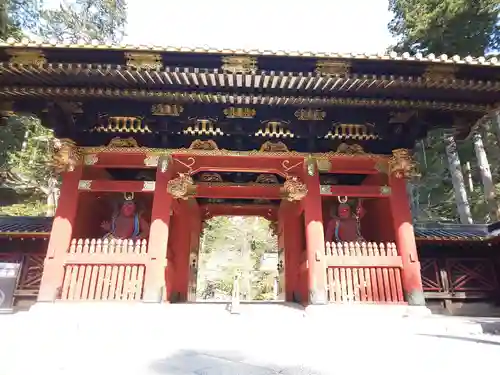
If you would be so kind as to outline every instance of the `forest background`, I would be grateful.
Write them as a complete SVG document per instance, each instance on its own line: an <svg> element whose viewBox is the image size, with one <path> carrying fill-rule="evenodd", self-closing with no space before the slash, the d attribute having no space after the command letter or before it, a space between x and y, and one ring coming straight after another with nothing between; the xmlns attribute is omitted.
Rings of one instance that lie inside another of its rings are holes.
<svg viewBox="0 0 500 375"><path fill-rule="evenodd" d="M408 183L414 222L435 221L469 223L485 223L500 220L499 198L500 190L500 113L494 111L478 125L469 140L457 144L451 132L431 131L427 138L417 143L413 152L420 166L421 177ZM393 16L388 28L397 42L394 46L388 46L388 50L423 54L471 56L497 55L500 49L500 0L389 0L389 8ZM43 128L37 118L20 115L0 119L0 215L39 216L53 216L59 193L59 178L48 166L53 135L51 131ZM57 9L45 9L42 0L0 0L0 40L32 38L62 42L85 42L118 43L122 41L127 20L127 0L67 0ZM263 220L216 218L209 222L203 238L205 253L212 254L215 249L227 251L230 258L235 254L247 261L224 272L227 276L217 289L230 290L230 279L236 268L257 271L264 254L277 252L276 240ZM199 279L206 289L207 282L211 277L208 268L200 267ZM251 283L256 284L270 276L267 271ZM270 292L267 284L259 289L260 297ZM250 252L245 250L251 244Z"/></svg>

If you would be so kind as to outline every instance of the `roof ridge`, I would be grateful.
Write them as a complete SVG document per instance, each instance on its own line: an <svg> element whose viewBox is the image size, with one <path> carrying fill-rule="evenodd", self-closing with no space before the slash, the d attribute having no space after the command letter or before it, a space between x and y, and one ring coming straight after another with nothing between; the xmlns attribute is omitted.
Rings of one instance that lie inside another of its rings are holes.
<svg viewBox="0 0 500 375"><path fill-rule="evenodd" d="M490 57L486 56L475 57L469 56L463 57L456 55L450 57L445 54L437 55L433 53L426 55L420 53L410 54L409 52L399 53L393 51L388 53L352 53L297 51L246 49L222 49L206 47L186 47L162 46L150 44L146 45L130 44L125 43L117 44L105 44L94 40L90 43L72 43L49 41L35 41L24 38L19 42L13 38L9 38L5 41L0 41L0 47L29 48L52 48L57 49L66 48L83 49L135 51L140 52L173 52L188 53L237 55L262 56L301 57L342 59L407 61L440 63L447 64L493 66L500 66L500 60L495 56Z"/></svg>

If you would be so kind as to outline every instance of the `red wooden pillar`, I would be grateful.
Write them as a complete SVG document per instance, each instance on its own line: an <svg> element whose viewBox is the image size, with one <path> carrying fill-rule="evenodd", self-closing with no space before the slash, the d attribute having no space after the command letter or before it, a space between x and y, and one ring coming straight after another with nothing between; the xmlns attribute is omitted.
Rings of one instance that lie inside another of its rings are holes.
<svg viewBox="0 0 500 375"><path fill-rule="evenodd" d="M285 252L285 289L286 301L293 302L300 302L299 278L300 268L300 263L301 245L303 241L301 237L302 225L305 225L300 220L299 210L298 205L289 202L283 201L280 206L279 212L278 214L280 226L282 227L282 234Z"/></svg>
<svg viewBox="0 0 500 375"><path fill-rule="evenodd" d="M310 161L304 177L308 192L303 201L306 241L307 276L308 292L308 300L310 304L326 304L326 266L324 261L325 257L325 244L322 211L322 202L320 192L320 185L319 176L314 162Z"/></svg>
<svg viewBox="0 0 500 375"><path fill-rule="evenodd" d="M168 268L167 259L167 250L173 197L167 191L167 183L172 175L172 171L168 169L168 159L160 160L157 171L154 196L153 201L150 231L148 246L148 261L146 268L144 283L143 298L143 302L154 302L158 303L167 300L167 291L166 284Z"/></svg>
<svg viewBox="0 0 500 375"><path fill-rule="evenodd" d="M187 300L191 302L196 301L197 277L199 253L200 237L203 225L201 215L200 209L196 200L193 199L189 201L191 212L190 216L191 220L191 234L189 256L189 279Z"/></svg>
<svg viewBox="0 0 500 375"><path fill-rule="evenodd" d="M69 248L75 223L78 206L78 197L79 195L78 186L82 173L82 166L77 166L74 171L64 173L62 177L62 182L58 204L54 220L48 245L38 299L39 302L50 302L54 301L59 297L60 289L62 285L64 276L64 259L65 254Z"/></svg>
<svg viewBox="0 0 500 375"><path fill-rule="evenodd" d="M396 243L399 254L402 258L403 268L403 287L405 298L409 305L425 306L425 301L422 284L421 275L421 270L413 228L411 211L406 189L406 181L402 178L396 178L393 174L390 178L391 193L390 204L393 221Z"/></svg>
<svg viewBox="0 0 500 375"><path fill-rule="evenodd" d="M174 299L175 302L183 302L187 301L190 269L189 264L189 258L191 238L192 221L190 215L189 203L186 201L181 201L175 214L176 226L179 230L175 234L175 240L173 243L173 254L176 265L174 292L176 295Z"/></svg>

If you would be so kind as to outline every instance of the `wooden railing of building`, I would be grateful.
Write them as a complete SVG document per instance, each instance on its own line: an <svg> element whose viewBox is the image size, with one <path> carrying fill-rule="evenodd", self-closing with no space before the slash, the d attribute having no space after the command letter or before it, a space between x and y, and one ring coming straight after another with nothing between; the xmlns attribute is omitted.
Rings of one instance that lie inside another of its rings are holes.
<svg viewBox="0 0 500 375"><path fill-rule="evenodd" d="M64 277L60 295L60 300L88 300L129 301L142 299L143 283L147 261L147 240L141 240L136 241L128 240L73 239L66 255Z"/></svg>
<svg viewBox="0 0 500 375"><path fill-rule="evenodd" d="M402 259L398 255L395 243L379 243L369 242L343 243L327 242L325 247L326 257L326 286L328 299L330 303L376 302L381 303L404 303L401 274L402 270Z"/></svg>

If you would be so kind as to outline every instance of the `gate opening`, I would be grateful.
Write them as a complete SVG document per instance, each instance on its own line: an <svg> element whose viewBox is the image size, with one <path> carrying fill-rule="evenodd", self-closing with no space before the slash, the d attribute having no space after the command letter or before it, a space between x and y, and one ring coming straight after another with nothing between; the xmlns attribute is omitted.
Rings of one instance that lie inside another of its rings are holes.
<svg viewBox="0 0 500 375"><path fill-rule="evenodd" d="M241 301L284 301L284 261L282 253L278 251L278 240L273 228L275 224L259 216L218 216L206 221L204 230L200 240L196 288L196 301L215 302L230 301L236 293Z"/></svg>

